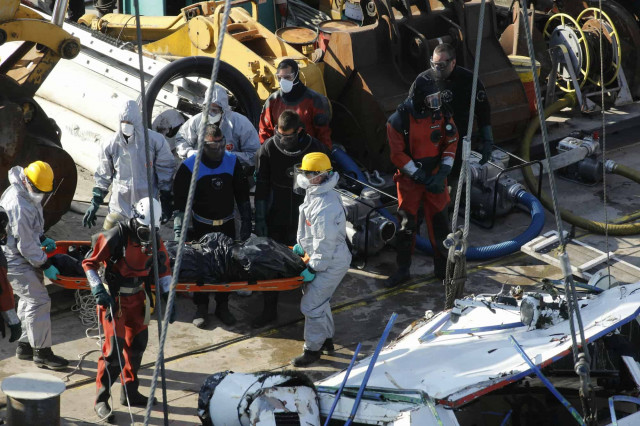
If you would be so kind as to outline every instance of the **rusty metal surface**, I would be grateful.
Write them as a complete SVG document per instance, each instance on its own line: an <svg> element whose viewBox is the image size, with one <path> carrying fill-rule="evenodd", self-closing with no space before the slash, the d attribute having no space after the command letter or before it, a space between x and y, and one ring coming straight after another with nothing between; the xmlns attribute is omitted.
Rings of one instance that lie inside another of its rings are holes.
<svg viewBox="0 0 640 426"><path fill-rule="evenodd" d="M48 117L38 104L25 90L9 77L0 75L0 85L4 98L0 103L0 118L3 124L0 128L0 193L8 187L8 172L11 167L18 165L25 167L32 162L38 160L45 161L50 164L54 172L54 188L58 189L44 209L45 221L45 228L52 226L68 211L77 184L77 170L72 158L61 146L59 130L54 121Z"/></svg>

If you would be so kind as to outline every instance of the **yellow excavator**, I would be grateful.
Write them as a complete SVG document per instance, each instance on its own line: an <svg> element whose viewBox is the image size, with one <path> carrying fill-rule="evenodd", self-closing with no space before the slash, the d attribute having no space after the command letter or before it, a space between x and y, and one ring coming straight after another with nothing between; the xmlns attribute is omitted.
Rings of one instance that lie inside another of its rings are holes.
<svg viewBox="0 0 640 426"><path fill-rule="evenodd" d="M0 192L8 186L8 170L15 165L25 166L34 161L41 160L48 162L54 170L54 192L44 207L45 229L55 224L68 209L76 189L77 177L75 164L70 155L62 149L60 128L47 115L34 99L34 95L60 59L71 59L78 55L81 42L61 28L68 0L57 1L52 21L47 21L39 14L20 4L20 0L3 0L0 4L0 46L3 52L0 67L0 138Z"/></svg>

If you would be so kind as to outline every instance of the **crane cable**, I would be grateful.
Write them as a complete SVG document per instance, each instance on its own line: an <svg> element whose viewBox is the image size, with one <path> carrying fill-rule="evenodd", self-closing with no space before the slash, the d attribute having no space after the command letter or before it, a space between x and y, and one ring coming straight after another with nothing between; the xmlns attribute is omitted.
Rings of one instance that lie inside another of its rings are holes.
<svg viewBox="0 0 640 426"><path fill-rule="evenodd" d="M475 52L472 86L470 101L468 123L462 146L462 165L457 187L452 221L451 232L445 241L445 245L448 249L448 253L446 265L446 274L444 282L445 288L445 309L453 308L455 299L462 296L466 279L466 251L468 246L467 242L470 225L471 185L471 177L469 161L471 149L471 137L474 121L478 79L485 11L485 0L481 1ZM463 185L465 189L464 223L462 231L456 230Z"/></svg>
<svg viewBox="0 0 640 426"><path fill-rule="evenodd" d="M221 26L216 46L216 53L214 65L212 70L210 88L207 92L203 106L203 112L198 133L198 143L185 210L185 216L182 224L183 228L189 223L195 196L195 191L199 168L201 161L204 144L204 138L205 128L209 119L208 112L212 99L220 65L220 59L230 11L231 0L225 0L222 22L215 23ZM144 419L145 426L149 424L159 371L163 364L164 350L170 317L174 307L176 288L187 236L187 231L182 229L172 275L171 285L164 313L164 317L160 331L160 341L156 363L152 377L150 391ZM140 61L142 61L142 50L140 46L141 42L138 0L134 0L136 11ZM142 95L143 115L146 114L146 104L143 91ZM167 424L167 412L165 407L165 424ZM157 270L157 261L154 261L154 269ZM154 257L156 252L154 236ZM140 66L140 73L144 72ZM145 127L145 140L146 138L146 124ZM142 74L140 80L144 81ZM161 286L156 285L156 290ZM157 284L157 272L155 276Z"/></svg>
<svg viewBox="0 0 640 426"><path fill-rule="evenodd" d="M553 206L553 211L560 244L560 253L559 258L564 278L565 290L569 313L569 322L571 334L574 369L580 378L581 390L580 395L582 403L584 417L589 422L593 422L595 413L591 411L592 389L590 378L590 357L579 307L570 261L566 249L567 241L560 212L554 173L550 172L548 176ZM540 123L542 142L546 160L550 164L551 155L545 119L541 96L540 83L537 78L533 78L538 118ZM533 77L537 76L537 66L529 21L526 16L523 21L528 50L530 57L530 66ZM521 0L521 13L528 10L527 0ZM577 324L578 331L580 336L580 343L577 342L574 319Z"/></svg>

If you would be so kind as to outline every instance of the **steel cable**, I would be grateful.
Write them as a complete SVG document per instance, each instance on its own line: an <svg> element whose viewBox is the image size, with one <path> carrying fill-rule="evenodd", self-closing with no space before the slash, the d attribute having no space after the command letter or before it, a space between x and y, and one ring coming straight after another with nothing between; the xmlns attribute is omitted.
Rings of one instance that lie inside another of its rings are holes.
<svg viewBox="0 0 640 426"><path fill-rule="evenodd" d="M205 127L209 119L208 113L212 99L220 65L220 59L230 11L231 0L225 0L222 23L216 22L220 27L219 35L216 46L216 54L211 76L210 90L207 92L198 134L198 143L185 210L185 216L183 222L183 228L189 223L195 196L195 190L204 144ZM163 364L164 350L171 313L174 308L176 288L187 236L187 231L182 229L172 275L171 286L166 304L163 321L160 330L160 343L155 367L151 382L150 392L145 414L144 422L145 426L149 424L157 382L159 370ZM138 33L140 30L138 0L134 0L136 9ZM143 111L147 110L145 104L143 97ZM142 63L142 52L139 48L140 59ZM153 263L157 272L157 262ZM154 238L154 256L156 251ZM143 73L142 65L139 73ZM165 422L167 421L165 409ZM156 290L161 286L156 285Z"/></svg>
<svg viewBox="0 0 640 426"><path fill-rule="evenodd" d="M562 268L564 278L565 290L569 312L569 323L571 332L573 356L575 365L575 371L579 375L582 389L590 387L590 377L589 370L590 358L586 340L584 334L584 330L569 258L566 249L567 240L564 231L561 217L554 172L548 174L553 206L553 210L561 251L559 258ZM551 155L543 107L541 98L540 83L537 78L533 78L538 118L539 119L543 146L546 160L550 165ZM523 21L530 60L531 72L534 77L538 75L530 25L526 15ZM574 318L577 323L581 342L579 347L576 337ZM521 10L523 14L527 11L527 0L521 0L522 5ZM585 409L589 406L587 401L582 401ZM590 417L590 413L584 412L585 418Z"/></svg>
<svg viewBox="0 0 640 426"><path fill-rule="evenodd" d="M470 101L468 123L462 146L462 167L457 187L451 228L452 230L447 239L452 242L447 258L445 274L445 308L451 308L455 299L463 294L464 286L466 279L466 256L467 241L470 225L471 185L469 160L471 149L471 135L473 127L475 112L475 102L477 95L477 87L481 52L485 10L485 0L481 0L479 22L476 42L471 96ZM465 189L465 202L464 223L461 239L457 235L457 222L463 185Z"/></svg>

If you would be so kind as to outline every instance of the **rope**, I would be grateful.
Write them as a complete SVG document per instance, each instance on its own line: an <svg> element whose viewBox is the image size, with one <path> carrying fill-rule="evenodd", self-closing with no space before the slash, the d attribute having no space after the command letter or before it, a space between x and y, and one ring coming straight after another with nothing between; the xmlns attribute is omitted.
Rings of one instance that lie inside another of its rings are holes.
<svg viewBox="0 0 640 426"><path fill-rule="evenodd" d="M139 0L134 0L136 24L136 32L139 66L139 77L141 88L140 93L142 109L143 126L146 160L146 165L155 165L154 160L151 156L147 123L150 122L146 105L145 80L144 69L140 15ZM162 308L161 295L161 287L159 281L158 248L157 233L155 227L156 220L155 215L156 213L153 207L153 200L151 200L150 217L150 223L152 251L153 278L156 285L156 308L160 313ZM161 371L162 391L162 397L164 420L165 426L169 425L166 386L166 379L164 363L164 354L160 350L157 360L156 369L159 365ZM153 194L154 171L152 169L155 167L147 167L147 183L148 197L151 198ZM153 394L148 398L147 410L147 414L150 414L150 408L153 404ZM163 325L158 320L157 324L159 336L161 333ZM155 391L155 381L158 375L154 375L154 380L152 389ZM148 417L145 417L145 425L148 420ZM129 405L128 394L127 396L127 402Z"/></svg>
<svg viewBox="0 0 640 426"><path fill-rule="evenodd" d="M471 147L471 135L473 127L475 112L475 102L477 95L477 88L485 11L485 0L482 0L480 9L478 30L476 41L472 87L469 110L468 123L462 146L462 165L457 187L452 222L452 232L446 239L454 243L450 247L446 267L446 274L444 282L445 288L445 309L453 308L454 299L462 296L466 279L466 252L470 223L471 189L470 169L469 162ZM465 202L464 223L461 239L457 234L457 223L463 185L465 189Z"/></svg>
<svg viewBox="0 0 640 426"><path fill-rule="evenodd" d="M195 191L199 168L201 161L204 144L204 138L205 128L209 118L208 112L211 103L220 65L220 59L230 11L231 0L225 0L222 22L216 46L216 55L211 77L210 89L207 94L203 107L204 112L201 116L196 157L191 179L185 210L185 216L183 222L183 227L189 223L195 196ZM149 424L152 408L152 403L157 383L159 368L163 364L164 350L170 316L174 306L176 288L187 236L186 228L181 234L172 275L171 285L160 333L160 341L157 359L151 383L150 393L146 410L144 422L145 426ZM136 15L138 15L138 0L134 0L136 8ZM137 18L138 34L140 26L139 18ZM146 111L145 103L143 98L143 111ZM156 254L154 238L154 256ZM140 69L141 74L143 69L141 64ZM142 51L139 47L140 57ZM157 289L161 286L157 285Z"/></svg>
<svg viewBox="0 0 640 426"><path fill-rule="evenodd" d="M566 248L567 241L565 237L558 199L554 173L548 173L553 205L553 211L560 242L560 253L559 258L562 268L564 278L565 290L569 312L569 322L571 333L573 355L576 373L579 375L582 389L591 388L589 367L590 359L581 316L570 263ZM540 84L539 79L533 78L537 110L546 161L550 162L551 156L546 125L541 97ZM525 15L523 20L531 66L532 75L537 76L535 54L529 21ZM527 0L522 0L521 11L524 15L527 10ZM580 338L580 346L577 341L574 320L577 322ZM585 418L591 418L590 413L586 411L588 404L583 400L583 408L585 408ZM586 395L581 393L581 397L586 399Z"/></svg>

